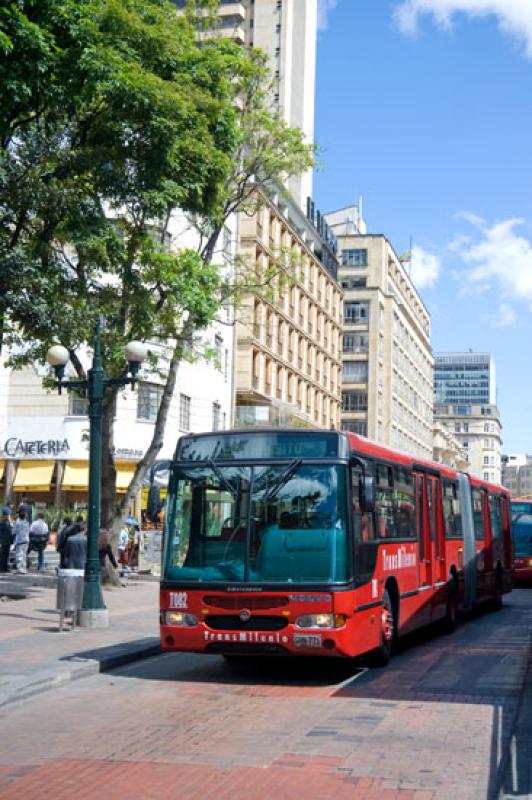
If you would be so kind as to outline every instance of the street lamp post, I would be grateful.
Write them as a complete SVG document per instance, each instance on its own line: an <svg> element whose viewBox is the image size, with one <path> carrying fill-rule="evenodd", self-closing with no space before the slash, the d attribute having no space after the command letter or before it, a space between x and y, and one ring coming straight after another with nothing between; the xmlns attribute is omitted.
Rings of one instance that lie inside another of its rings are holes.
<svg viewBox="0 0 532 800"><path fill-rule="evenodd" d="M129 376L113 379L108 378L102 366L100 345L101 319L95 325L92 366L88 371L86 380L64 380L65 367L69 359L68 350L59 344L54 346L47 352L47 361L54 368L58 390L83 390L86 394L89 405L89 500L87 550L82 607L79 613L79 625L83 627L108 627L108 612L103 597L101 588L98 546L100 523L101 455L101 432L102 404L106 388L110 386L134 386L140 366L147 353L146 347L142 342L132 341L125 348Z"/></svg>

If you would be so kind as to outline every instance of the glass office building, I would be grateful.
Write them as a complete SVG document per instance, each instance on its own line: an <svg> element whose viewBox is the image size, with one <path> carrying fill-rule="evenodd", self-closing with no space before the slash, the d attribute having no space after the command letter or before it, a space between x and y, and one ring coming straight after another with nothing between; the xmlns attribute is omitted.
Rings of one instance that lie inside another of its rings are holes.
<svg viewBox="0 0 532 800"><path fill-rule="evenodd" d="M445 353L435 354L434 377L434 394L435 404L461 405L476 404L496 405L495 363L492 356L488 353L467 353Z"/></svg>

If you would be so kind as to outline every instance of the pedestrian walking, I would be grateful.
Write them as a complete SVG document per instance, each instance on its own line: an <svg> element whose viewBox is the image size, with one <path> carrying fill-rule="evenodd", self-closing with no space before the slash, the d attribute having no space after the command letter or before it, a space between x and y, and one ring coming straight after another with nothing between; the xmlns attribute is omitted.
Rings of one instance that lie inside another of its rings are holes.
<svg viewBox="0 0 532 800"><path fill-rule="evenodd" d="M121 565L121 575L130 571L128 564L129 538L129 533L127 527L124 525L120 531L118 545L118 560Z"/></svg>
<svg viewBox="0 0 532 800"><path fill-rule="evenodd" d="M101 528L99 534L98 550L99 556L100 570L102 578L107 574L107 560L109 560L113 567L117 569L118 565L113 553L109 538L109 535L107 529Z"/></svg>
<svg viewBox="0 0 532 800"><path fill-rule="evenodd" d="M86 535L86 527L83 518L78 517L72 531L66 538L62 551L64 555L64 569L69 569L82 570L85 568L87 548Z"/></svg>
<svg viewBox="0 0 532 800"><path fill-rule="evenodd" d="M2 516L0 520L0 573L4 573L9 571L9 555L11 546L13 539L13 534L12 527L10 522L9 509L4 508L2 512Z"/></svg>
<svg viewBox="0 0 532 800"><path fill-rule="evenodd" d="M18 574L25 574L27 570L26 564L27 552L29 544L29 535L30 525L27 519L25 510L18 510L17 517L13 529L15 544L16 569Z"/></svg>
<svg viewBox="0 0 532 800"><path fill-rule="evenodd" d="M44 553L49 540L49 529L44 519L44 513L39 513L36 520L31 524L29 532L29 545L27 553L28 558L27 565L29 569L29 554L33 551L37 552L38 560L38 569L40 572L44 571Z"/></svg>

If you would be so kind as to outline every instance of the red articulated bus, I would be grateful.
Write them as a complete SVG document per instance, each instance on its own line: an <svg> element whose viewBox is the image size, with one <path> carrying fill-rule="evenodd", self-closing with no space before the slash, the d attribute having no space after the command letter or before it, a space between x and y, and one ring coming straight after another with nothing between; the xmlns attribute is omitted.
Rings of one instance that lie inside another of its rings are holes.
<svg viewBox="0 0 532 800"><path fill-rule="evenodd" d="M458 611L488 600L497 608L512 585L512 558L510 498L506 489L480 481L444 465L414 458L350 433L304 429L276 430L253 429L182 436L172 465L166 514L160 599L162 648L168 650L225 654L297 654L352 657L374 650L380 664L389 661L396 637L439 620L452 631Z"/></svg>

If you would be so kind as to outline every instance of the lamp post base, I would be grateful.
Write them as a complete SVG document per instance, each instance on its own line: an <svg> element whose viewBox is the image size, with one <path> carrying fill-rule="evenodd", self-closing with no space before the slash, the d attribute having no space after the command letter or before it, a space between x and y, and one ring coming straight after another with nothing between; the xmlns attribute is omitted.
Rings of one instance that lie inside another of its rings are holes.
<svg viewBox="0 0 532 800"><path fill-rule="evenodd" d="M107 608L103 608L99 609L80 609L78 612L78 623L79 627L92 628L105 628L109 627L109 616Z"/></svg>

